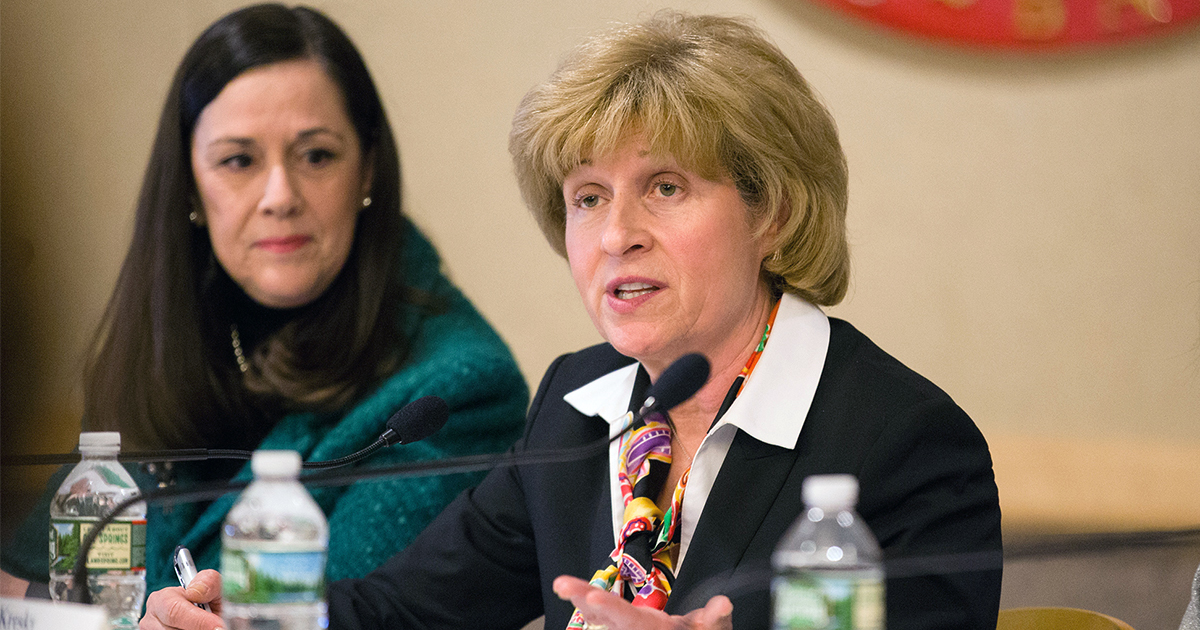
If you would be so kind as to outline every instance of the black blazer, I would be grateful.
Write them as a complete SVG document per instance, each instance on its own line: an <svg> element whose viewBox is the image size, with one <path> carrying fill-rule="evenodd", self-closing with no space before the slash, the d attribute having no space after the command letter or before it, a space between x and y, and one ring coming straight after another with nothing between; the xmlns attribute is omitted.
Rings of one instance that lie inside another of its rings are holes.
<svg viewBox="0 0 1200 630"><path fill-rule="evenodd" d="M944 392L882 351L850 324L831 318L830 345L815 397L794 450L767 445L738 430L714 484L677 577L667 611L678 615L703 605L712 594L725 593L734 603L734 628L768 628L770 618L769 559L775 544L803 509L800 490L804 477L820 473L851 473L860 479L859 511L880 542L887 564L887 628L893 630L908 628L995 628L1001 581L1001 541L998 497L986 443L972 421ZM560 574L588 578L606 563L614 545L608 473L608 451L574 462L495 468L478 487L461 495L406 549L366 578L331 583L328 598L332 628L519 628L544 612L547 630L564 628L574 608L554 595L550 583ZM548 369L529 411L525 436L513 449L532 451L578 446L607 438L608 423L583 415L561 399L567 393L632 361L604 344L558 358Z"/></svg>

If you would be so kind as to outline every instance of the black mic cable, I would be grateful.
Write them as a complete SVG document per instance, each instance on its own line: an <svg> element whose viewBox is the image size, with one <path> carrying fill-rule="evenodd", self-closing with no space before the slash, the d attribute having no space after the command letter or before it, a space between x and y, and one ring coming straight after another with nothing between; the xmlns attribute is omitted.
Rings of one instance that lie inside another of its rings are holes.
<svg viewBox="0 0 1200 630"><path fill-rule="evenodd" d="M387 430L371 445L353 454L333 460L302 463L302 468L310 470L334 468L361 460L383 447L393 445L398 440L402 443L415 442L439 430L448 419L448 408L443 400L435 396L427 396L410 403L393 414L387 421ZM685 355L671 364L651 387L643 404L634 417L634 422L651 414L672 408L692 396L707 382L710 368L707 359L700 353ZM118 462L135 462L140 463L198 461L213 459L250 460L253 451L235 449L191 448L122 452L117 455ZM3 466L54 465L77 463L81 456L77 453L18 455L5 456L0 463Z"/></svg>
<svg viewBox="0 0 1200 630"><path fill-rule="evenodd" d="M332 460L301 463L303 469L316 470L340 467L356 462L387 446L416 442L438 431L449 419L449 411L445 401L436 396L427 396L411 402L395 412L386 422L386 430L369 446L353 454ZM118 453L118 462L135 462L145 464L160 462L168 463L217 459L250 460L253 452L249 450L206 448L170 449ZM4 457L3 466L63 464L77 463L81 457L77 452L63 454L19 455Z"/></svg>

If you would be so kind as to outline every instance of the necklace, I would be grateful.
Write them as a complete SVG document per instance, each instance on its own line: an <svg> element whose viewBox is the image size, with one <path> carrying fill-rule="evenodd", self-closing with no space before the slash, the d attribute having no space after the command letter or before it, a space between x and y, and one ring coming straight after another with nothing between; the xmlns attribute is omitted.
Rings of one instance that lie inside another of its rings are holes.
<svg viewBox="0 0 1200 630"><path fill-rule="evenodd" d="M686 467L690 467L691 464L694 459L692 454L683 443L682 439L680 439L677 435L673 435L673 440L679 447L682 451L685 456L686 454L687 462Z"/></svg>
<svg viewBox="0 0 1200 630"><path fill-rule="evenodd" d="M762 335L746 364L735 379L730 392L722 408L722 412L733 401L729 396L735 397L739 395L749 376L753 371L768 341L781 301L777 299L771 310ZM689 468L694 459L693 454L687 448L673 425L671 425L671 432L672 444L677 444L686 456ZM713 427L721 415L720 411L717 418L713 420ZM669 417L667 421L670 426Z"/></svg>
<svg viewBox="0 0 1200 630"><path fill-rule="evenodd" d="M245 374L248 371L249 367L243 351L238 328L236 324L231 324L231 341L235 358L240 371Z"/></svg>

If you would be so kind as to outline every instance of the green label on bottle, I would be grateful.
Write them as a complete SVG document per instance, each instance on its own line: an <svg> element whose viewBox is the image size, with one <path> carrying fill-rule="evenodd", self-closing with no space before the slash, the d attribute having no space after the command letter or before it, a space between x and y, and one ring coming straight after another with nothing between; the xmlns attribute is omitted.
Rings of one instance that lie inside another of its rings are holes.
<svg viewBox="0 0 1200 630"><path fill-rule="evenodd" d="M88 552L86 567L92 574L113 571L145 570L146 521L141 519L132 521L119 521L108 524L97 536ZM73 570L82 540L92 531L98 518L78 519L59 519L51 519L49 533L49 565L52 572L65 573Z"/></svg>
<svg viewBox="0 0 1200 630"><path fill-rule="evenodd" d="M221 564L223 600L237 604L264 603L315 603L324 599L324 571L326 556L325 551L310 551L306 550L269 552L246 549L231 549L227 547L222 552Z"/></svg>
<svg viewBox="0 0 1200 630"><path fill-rule="evenodd" d="M873 577L836 577L797 573L776 577L772 585L774 630L881 630L884 626L884 591L881 581Z"/></svg>

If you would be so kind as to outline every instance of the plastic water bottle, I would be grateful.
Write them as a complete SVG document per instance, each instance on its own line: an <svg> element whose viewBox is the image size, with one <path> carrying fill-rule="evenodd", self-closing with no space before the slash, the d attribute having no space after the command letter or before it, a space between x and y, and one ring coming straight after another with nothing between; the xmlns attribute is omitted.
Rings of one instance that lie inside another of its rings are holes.
<svg viewBox="0 0 1200 630"><path fill-rule="evenodd" d="M772 557L774 576L772 583L773 629L778 630L882 630L885 626L884 589L882 555L874 536L854 509L857 503L858 485L856 478L850 475L815 475L804 479L802 495L807 508L780 541Z"/></svg>
<svg viewBox="0 0 1200 630"><path fill-rule="evenodd" d="M80 434L79 449L83 459L69 474L53 498L50 509L49 550L50 592L55 601L66 601L73 584L72 572L82 540L94 527L96 522L123 501L140 493L135 482L116 459L120 449L120 434L116 432L85 432ZM146 504L139 502L129 507L104 528L95 540L87 556L88 586L94 603L104 605L112 629L137 628L146 591L145 572Z"/></svg>
<svg viewBox="0 0 1200 630"><path fill-rule="evenodd" d="M254 478L227 516L222 533L222 614L227 630L315 630L327 627L324 575L328 542L328 526L324 514L298 479L302 461L295 451L255 451L251 462Z"/></svg>

